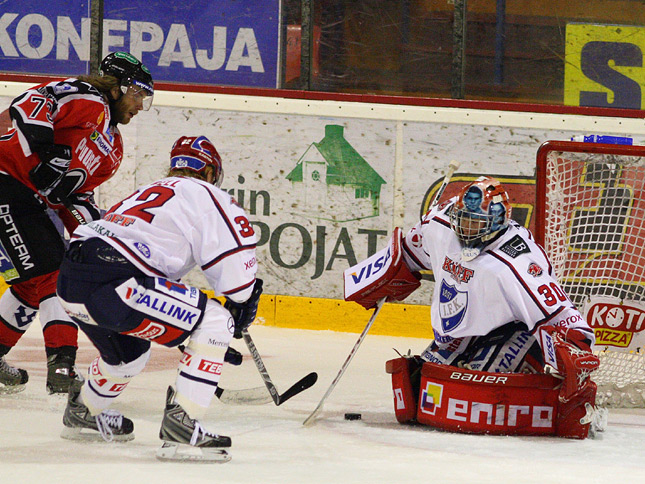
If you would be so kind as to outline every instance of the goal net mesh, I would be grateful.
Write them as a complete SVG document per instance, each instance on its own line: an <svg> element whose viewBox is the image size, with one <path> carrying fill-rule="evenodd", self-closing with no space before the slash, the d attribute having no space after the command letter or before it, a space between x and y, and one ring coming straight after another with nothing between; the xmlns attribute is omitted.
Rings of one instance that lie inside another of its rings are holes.
<svg viewBox="0 0 645 484"><path fill-rule="evenodd" d="M546 150L546 155L538 159L538 170L544 169L543 187L538 186L538 197L543 196L545 204L543 214L538 214L538 224L542 223L544 247L550 257L558 280L575 304L582 310L597 336L596 352L601 358L600 368L592 376L599 388L597 400L602 405L622 407L645 407L645 349L642 344L645 333L645 177L645 148L642 156L625 154L625 149L616 149L614 153L590 152L578 152L571 146L566 150ZM567 143L573 146L584 143Z"/></svg>

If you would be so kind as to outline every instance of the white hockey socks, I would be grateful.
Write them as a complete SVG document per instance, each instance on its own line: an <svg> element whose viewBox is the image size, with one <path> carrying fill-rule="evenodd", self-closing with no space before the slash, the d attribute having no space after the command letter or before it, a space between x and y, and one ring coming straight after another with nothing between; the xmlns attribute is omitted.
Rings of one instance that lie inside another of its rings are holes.
<svg viewBox="0 0 645 484"><path fill-rule="evenodd" d="M110 365L106 363L98 356L90 365L88 369L88 378L82 388L80 397L81 401L90 411L92 415L96 415L100 413L111 405L115 398L119 396L133 377L140 373L144 368L151 354L150 349L148 351L135 360L131 362L119 365Z"/></svg>
<svg viewBox="0 0 645 484"><path fill-rule="evenodd" d="M209 299L203 320L191 335L179 365L175 386L176 390L175 402L181 405L192 419L198 419L203 417L210 404L219 381L223 366L225 353L232 338L233 325L229 324L230 314L220 305L215 301Z"/></svg>

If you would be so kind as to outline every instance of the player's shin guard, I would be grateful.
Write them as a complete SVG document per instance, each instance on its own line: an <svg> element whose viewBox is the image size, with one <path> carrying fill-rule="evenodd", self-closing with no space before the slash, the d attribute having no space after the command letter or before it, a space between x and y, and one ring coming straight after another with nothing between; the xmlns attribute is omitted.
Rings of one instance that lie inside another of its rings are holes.
<svg viewBox="0 0 645 484"><path fill-rule="evenodd" d="M40 308L41 314L40 316L46 348L48 372L46 386L48 393L52 394L67 393L71 382L78 377L75 365L77 348L78 330L77 325L71 321L63 309L57 297L53 295L41 301Z"/></svg>
<svg viewBox="0 0 645 484"><path fill-rule="evenodd" d="M185 349L179 365L176 380L176 387L177 391L176 400L188 413L193 418L199 418L203 417L211 402L219 381L224 361L225 349L217 347L209 348L196 342L192 338Z"/></svg>
<svg viewBox="0 0 645 484"><path fill-rule="evenodd" d="M88 369L88 376L86 381L82 388L81 395L82 401L89 409L94 416L109 407L112 403L124 390L133 377L139 374L144 368L150 356L150 349L147 352L131 362L118 365L110 365L98 357L91 363Z"/></svg>
<svg viewBox="0 0 645 484"><path fill-rule="evenodd" d="M38 307L30 304L17 296L13 289L12 287L4 292L0 300L0 357L8 352L10 348L14 347L18 341L30 326L38 313Z"/></svg>
<svg viewBox="0 0 645 484"><path fill-rule="evenodd" d="M209 299L203 319L191 335L179 365L176 381L176 400L192 418L201 418L205 413L211 402L218 384L223 366L226 350L233 336L227 323L231 315L216 302Z"/></svg>

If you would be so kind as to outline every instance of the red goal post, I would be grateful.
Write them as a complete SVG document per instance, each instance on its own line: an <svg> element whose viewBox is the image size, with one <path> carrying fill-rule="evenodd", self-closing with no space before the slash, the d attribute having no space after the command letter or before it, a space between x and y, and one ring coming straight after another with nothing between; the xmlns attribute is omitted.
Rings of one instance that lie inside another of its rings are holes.
<svg viewBox="0 0 645 484"><path fill-rule="evenodd" d="M537 155L536 194L536 239L545 249L551 260L557 279L583 313L596 334L596 348L601 357L601 366L593 378L599 386L600 402L612 406L645 406L645 146L614 145L563 141L547 141L540 146Z"/></svg>

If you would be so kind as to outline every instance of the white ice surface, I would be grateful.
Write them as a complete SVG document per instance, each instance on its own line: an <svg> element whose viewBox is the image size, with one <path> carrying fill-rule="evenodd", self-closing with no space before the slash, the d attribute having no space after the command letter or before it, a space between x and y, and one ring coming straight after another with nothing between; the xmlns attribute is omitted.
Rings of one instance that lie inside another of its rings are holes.
<svg viewBox="0 0 645 484"><path fill-rule="evenodd" d="M167 463L155 460L154 453L159 444L158 433L167 385L173 383L179 351L153 345L153 355L144 373L135 378L113 406L135 421L135 440L128 443L79 443L60 439L65 398L45 394L45 359L42 338L37 321L8 356L8 361L26 368L31 376L26 390L21 394L0 396L0 484L43 483L111 483L195 484L200 483L289 484L344 483L488 483L503 484L618 483L645 483L645 410L611 410L608 428L599 439L582 441L551 438L462 435L436 431L428 428L401 426L394 419L389 375L384 372L384 362L396 356L394 350L420 352L427 344L426 340L368 335L345 375L327 401L320 418L312 427L303 427L302 422L317 405L357 340L357 334L281 329L253 325L250 330L273 381L281 392L312 370L320 374L317 385L280 406L231 406L214 399L205 422L208 429L232 437L232 461L224 464ZM244 388L262 385L262 381L241 339L232 344L246 356L241 367L226 366L221 382L224 388ZM82 337L77 361L84 370L96 354L92 346ZM344 421L344 412L361 412L361 421Z"/></svg>

